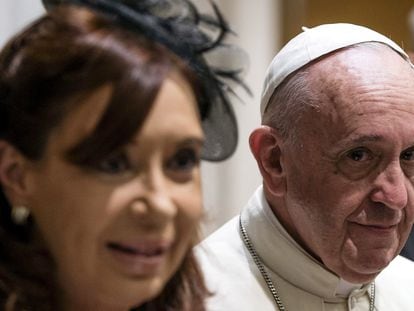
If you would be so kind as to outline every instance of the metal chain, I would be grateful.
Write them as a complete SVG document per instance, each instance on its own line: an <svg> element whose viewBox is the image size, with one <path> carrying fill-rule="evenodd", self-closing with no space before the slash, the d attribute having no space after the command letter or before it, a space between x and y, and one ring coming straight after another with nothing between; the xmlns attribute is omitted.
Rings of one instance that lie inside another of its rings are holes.
<svg viewBox="0 0 414 311"><path fill-rule="evenodd" d="M240 231L245 245L253 259L255 263L266 283L268 288L270 291L279 310L282 311L287 311L283 304L279 295L272 281L256 251L252 244L242 223L241 217L239 217Z"/></svg>
<svg viewBox="0 0 414 311"><path fill-rule="evenodd" d="M243 241L257 267L266 283L268 288L272 295L277 306L280 311L288 311L283 304L274 284L271 279L255 249L247 234L246 230L243 224L240 215L239 220L239 226ZM370 294L369 311L375 311L375 284L373 281L370 286Z"/></svg>
<svg viewBox="0 0 414 311"><path fill-rule="evenodd" d="M375 306L375 282L373 281L370 286L370 300L369 311L374 311L376 309Z"/></svg>

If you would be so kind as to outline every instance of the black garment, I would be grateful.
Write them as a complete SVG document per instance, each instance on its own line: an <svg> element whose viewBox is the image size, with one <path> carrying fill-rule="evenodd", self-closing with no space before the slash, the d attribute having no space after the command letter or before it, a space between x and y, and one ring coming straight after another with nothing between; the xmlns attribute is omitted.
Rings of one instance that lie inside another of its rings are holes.
<svg viewBox="0 0 414 311"><path fill-rule="evenodd" d="M409 259L414 260L414 226L407 241L405 246L404 247L401 252L401 255Z"/></svg>

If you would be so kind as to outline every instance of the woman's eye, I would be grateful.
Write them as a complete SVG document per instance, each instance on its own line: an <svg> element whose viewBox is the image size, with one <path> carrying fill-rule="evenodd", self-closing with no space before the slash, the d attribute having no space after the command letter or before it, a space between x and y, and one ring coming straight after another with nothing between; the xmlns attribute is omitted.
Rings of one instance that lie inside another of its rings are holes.
<svg viewBox="0 0 414 311"><path fill-rule="evenodd" d="M189 148L188 149L184 149L180 150L174 154L174 155L168 163L168 168L174 170L180 170L185 171L192 170L196 165L197 167L200 161L198 153L194 150Z"/></svg>
<svg viewBox="0 0 414 311"><path fill-rule="evenodd" d="M186 182L193 179L193 174L195 169L199 166L200 160L200 156L198 151L194 149L190 148L186 148L177 151L167 163L166 167L169 175L174 180L181 183Z"/></svg>
<svg viewBox="0 0 414 311"><path fill-rule="evenodd" d="M100 171L107 174L121 174L126 172L130 170L131 166L126 154L122 153L107 158L100 162L97 167L99 171Z"/></svg>

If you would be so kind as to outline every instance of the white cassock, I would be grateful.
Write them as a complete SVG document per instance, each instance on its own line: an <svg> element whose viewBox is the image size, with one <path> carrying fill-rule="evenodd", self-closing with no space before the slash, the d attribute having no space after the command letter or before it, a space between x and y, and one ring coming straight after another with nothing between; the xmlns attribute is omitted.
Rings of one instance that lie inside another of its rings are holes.
<svg viewBox="0 0 414 311"><path fill-rule="evenodd" d="M370 285L350 284L329 271L295 242L284 229L272 212L264 197L262 187L259 187L240 214L248 235L271 278L287 311L343 311L348 310L369 311ZM270 291L249 252L244 245L239 229L239 215L231 220L201 243L196 250L208 287L213 295L207 302L207 311L263 311L278 310ZM414 262L398 255L380 274L375 281L375 311L414 311Z"/></svg>

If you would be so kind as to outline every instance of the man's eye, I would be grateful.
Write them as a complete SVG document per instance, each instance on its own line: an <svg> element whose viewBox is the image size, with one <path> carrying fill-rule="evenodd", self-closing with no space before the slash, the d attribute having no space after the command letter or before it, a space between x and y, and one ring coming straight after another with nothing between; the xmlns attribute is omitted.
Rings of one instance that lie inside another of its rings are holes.
<svg viewBox="0 0 414 311"><path fill-rule="evenodd" d="M124 153L123 153L112 156L111 156L106 159L105 159L98 164L97 169L102 172L108 174L122 174L130 170L131 166L129 161L127 157Z"/></svg>
<svg viewBox="0 0 414 311"><path fill-rule="evenodd" d="M405 161L413 161L414 159L414 148L411 148L402 152L400 158Z"/></svg>
<svg viewBox="0 0 414 311"><path fill-rule="evenodd" d="M364 148L359 148L350 151L347 153L347 157L354 161L359 162L365 161L369 160L373 158L372 153L368 150Z"/></svg>
<svg viewBox="0 0 414 311"><path fill-rule="evenodd" d="M351 180L358 180L367 176L374 170L377 166L381 159L380 154L374 154L371 150L364 147L360 147L349 150L342 155L337 163L337 167L342 174Z"/></svg>
<svg viewBox="0 0 414 311"><path fill-rule="evenodd" d="M414 147L412 147L410 148L405 150L401 153L400 157L401 161L401 165L404 171L405 175L409 177L413 182L414 180Z"/></svg>

